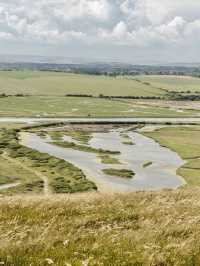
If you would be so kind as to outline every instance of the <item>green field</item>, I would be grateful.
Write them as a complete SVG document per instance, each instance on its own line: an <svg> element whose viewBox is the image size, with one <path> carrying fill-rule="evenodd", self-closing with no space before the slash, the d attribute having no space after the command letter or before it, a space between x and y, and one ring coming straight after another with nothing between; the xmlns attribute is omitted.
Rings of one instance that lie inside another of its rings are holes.
<svg viewBox="0 0 200 266"><path fill-rule="evenodd" d="M200 78L196 78L187 76L173 76L157 75L154 76L138 76L137 78L143 82L148 82L154 87L166 90L171 91L185 92L190 91L194 93L195 92L200 92Z"/></svg>
<svg viewBox="0 0 200 266"><path fill-rule="evenodd" d="M33 117L39 116L42 117L192 117L199 116L199 110L196 111L194 106L186 109L177 104L170 103L169 107L160 106L141 99L143 103L136 100L126 99L109 99L82 97L66 97L67 94L100 96L98 95L112 96L157 97L165 98L167 94L166 90L176 90L184 91L189 90L193 91L200 90L200 79L190 77L158 76L122 77L113 77L89 75L72 74L64 73L40 71L0 71L0 94L4 93L11 96L0 98L0 116ZM23 97L15 97L20 94L26 95Z"/></svg>
<svg viewBox="0 0 200 266"><path fill-rule="evenodd" d="M55 96L48 97L44 96L13 97L0 98L0 116L28 117L38 117L36 116L45 117L188 117L197 116L199 113L199 111L193 110L179 110L168 108L156 107L144 105L139 105L133 101L124 101L94 98L63 97Z"/></svg>
<svg viewBox="0 0 200 266"><path fill-rule="evenodd" d="M182 176L186 181L189 185L196 186L200 186L200 127L198 126L179 127L175 127L171 126L172 127L162 128L153 132L145 133L145 135L154 139L162 145L171 149L177 152L185 161L185 165L178 170L178 174Z"/></svg>
<svg viewBox="0 0 200 266"><path fill-rule="evenodd" d="M103 76L87 75L70 74L54 72L26 71L0 71L0 94L5 93L11 95L19 93L31 95L45 95L62 96L68 94L91 94L95 96L101 94L109 96L111 95L116 96L161 96L165 93L163 91L149 86L131 79L123 78L119 77L115 78Z"/></svg>

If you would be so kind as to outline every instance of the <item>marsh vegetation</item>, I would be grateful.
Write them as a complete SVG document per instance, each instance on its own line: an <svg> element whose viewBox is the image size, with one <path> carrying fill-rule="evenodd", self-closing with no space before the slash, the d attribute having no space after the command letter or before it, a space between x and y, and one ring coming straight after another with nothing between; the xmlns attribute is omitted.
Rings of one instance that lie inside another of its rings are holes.
<svg viewBox="0 0 200 266"><path fill-rule="evenodd" d="M109 169L104 169L103 172L108 175L121 177L124 178L132 178L135 174L132 170L124 169L119 169L107 168Z"/></svg>
<svg viewBox="0 0 200 266"><path fill-rule="evenodd" d="M71 193L85 191L95 190L97 189L94 183L86 179L86 177L81 170L64 160L62 160L45 153L41 153L37 151L19 144L18 135L18 130L10 130L2 129L0 133L0 137L1 159L7 163L1 165L1 173L5 172L5 176L9 176L8 175L7 171L16 173L18 168L18 172L16 180L20 182L20 185L6 190L1 191L1 193L11 194L20 193L27 193L31 192L38 193L42 193L44 188L44 181L41 177L47 178L50 192L55 193ZM11 169L9 169L9 165L12 165ZM8 174L11 176L16 176L16 174L14 175Z"/></svg>

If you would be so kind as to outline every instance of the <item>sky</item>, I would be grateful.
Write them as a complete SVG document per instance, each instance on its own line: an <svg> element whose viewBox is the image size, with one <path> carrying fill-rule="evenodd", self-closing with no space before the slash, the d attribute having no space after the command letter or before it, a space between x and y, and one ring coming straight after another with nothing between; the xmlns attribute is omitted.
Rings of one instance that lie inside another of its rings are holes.
<svg viewBox="0 0 200 266"><path fill-rule="evenodd" d="M76 57L105 60L128 62L137 64L154 63L195 62L200 62L200 0L33 0L0 0L0 54L13 54L53 56Z"/></svg>

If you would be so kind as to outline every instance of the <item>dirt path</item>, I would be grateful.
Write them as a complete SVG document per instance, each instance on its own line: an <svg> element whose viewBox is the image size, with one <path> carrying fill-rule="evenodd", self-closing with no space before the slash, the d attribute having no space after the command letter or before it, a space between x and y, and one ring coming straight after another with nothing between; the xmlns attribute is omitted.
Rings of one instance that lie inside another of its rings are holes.
<svg viewBox="0 0 200 266"><path fill-rule="evenodd" d="M30 167L25 165L21 162L15 159L10 157L5 153L1 155L3 158L18 166L22 167L24 169L34 174L39 178L43 180L44 184L44 194L47 195L51 194L51 192L49 188L48 179L48 178L39 172L34 170Z"/></svg>

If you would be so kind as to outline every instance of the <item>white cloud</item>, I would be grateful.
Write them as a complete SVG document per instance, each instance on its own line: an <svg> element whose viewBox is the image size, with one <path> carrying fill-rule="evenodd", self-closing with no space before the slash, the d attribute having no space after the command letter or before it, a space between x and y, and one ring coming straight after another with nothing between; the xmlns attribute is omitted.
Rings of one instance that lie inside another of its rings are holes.
<svg viewBox="0 0 200 266"><path fill-rule="evenodd" d="M0 30L0 40L11 40L12 39L12 35L11 34L6 32L1 32Z"/></svg>
<svg viewBox="0 0 200 266"><path fill-rule="evenodd" d="M105 45L142 47L156 47L166 46L187 44L191 47L200 32L200 17L199 13L200 7L200 0L113 0L17 0L0 0L0 39L11 39L19 41L31 40L55 44L81 41L87 43Z"/></svg>

